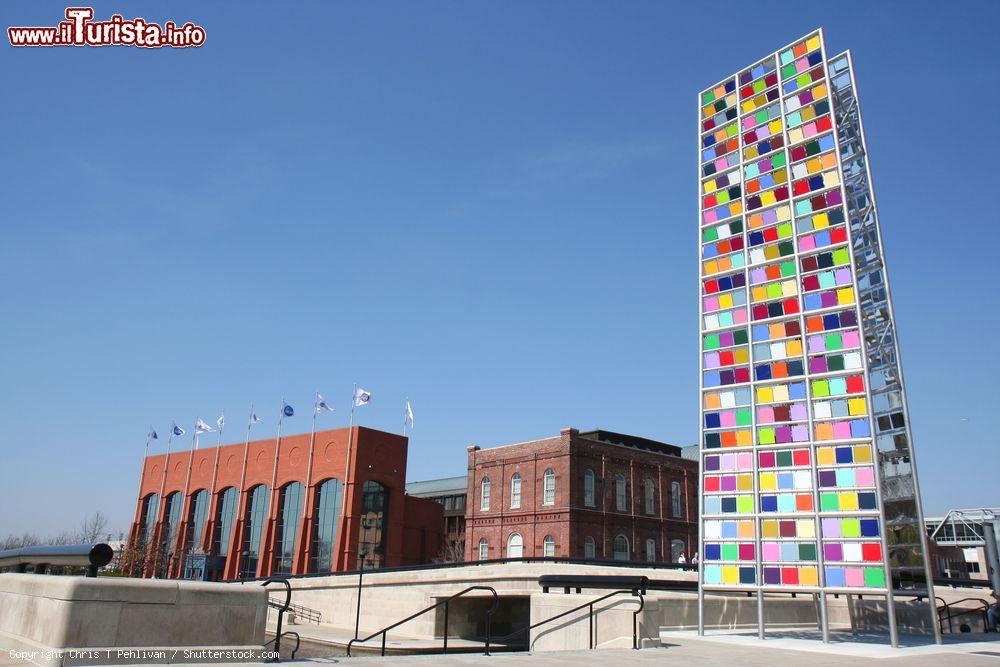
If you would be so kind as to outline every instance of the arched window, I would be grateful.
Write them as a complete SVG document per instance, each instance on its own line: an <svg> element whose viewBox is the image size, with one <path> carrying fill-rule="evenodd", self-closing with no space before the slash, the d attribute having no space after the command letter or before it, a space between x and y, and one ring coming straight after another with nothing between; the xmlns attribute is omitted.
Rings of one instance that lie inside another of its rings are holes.
<svg viewBox="0 0 1000 667"><path fill-rule="evenodd" d="M491 483L489 477L484 477L481 482L481 488L480 509L487 512L490 508L490 497Z"/></svg>
<svg viewBox="0 0 1000 667"><path fill-rule="evenodd" d="M193 494L191 499L188 523L188 533L186 537L186 551L189 553L203 551L202 544L204 529L206 523L209 503L209 494L208 490L202 489Z"/></svg>
<svg viewBox="0 0 1000 667"><path fill-rule="evenodd" d="M217 493L217 505L216 512L215 533L213 537L212 554L218 556L227 557L237 510L238 492L234 487L229 487Z"/></svg>
<svg viewBox="0 0 1000 667"><path fill-rule="evenodd" d="M671 484L671 495L672 513L673 517L678 518L682 516L682 509L681 486L680 482L674 481Z"/></svg>
<svg viewBox="0 0 1000 667"><path fill-rule="evenodd" d="M252 488L249 492L248 502L246 503L242 544L242 551L245 555L241 567L241 571L244 577L252 578L256 576L261 544L268 513L269 494L270 490L267 485L261 484Z"/></svg>
<svg viewBox="0 0 1000 667"><path fill-rule="evenodd" d="M613 545L613 559L619 561L626 561L630 560L630 552L628 539L623 535L619 535L614 538Z"/></svg>
<svg viewBox="0 0 1000 667"><path fill-rule="evenodd" d="M523 543L521 535L518 533L513 533L508 537L507 550L507 558L519 558L523 557Z"/></svg>
<svg viewBox="0 0 1000 667"><path fill-rule="evenodd" d="M317 487L313 516L314 528L313 526L310 572L328 572L333 570L333 558L338 528L341 497L341 483L339 479L332 478L324 481Z"/></svg>
<svg viewBox="0 0 1000 667"><path fill-rule="evenodd" d="M488 560L489 556L489 549L488 542L486 538L482 538L479 542L478 547L478 556L479 560Z"/></svg>
<svg viewBox="0 0 1000 667"><path fill-rule="evenodd" d="M276 531L277 538L274 557L274 574L290 574L293 570L296 552L297 531L302 512L304 490L302 484L298 482L292 482L281 488L278 509L279 513Z"/></svg>
<svg viewBox="0 0 1000 667"><path fill-rule="evenodd" d="M555 557L555 541L553 536L548 535L543 538L543 557Z"/></svg>
<svg viewBox="0 0 1000 667"><path fill-rule="evenodd" d="M616 509L618 511L627 511L627 495L626 480L624 475L618 474L615 479Z"/></svg>
<svg viewBox="0 0 1000 667"><path fill-rule="evenodd" d="M510 501L510 508L520 508L521 504L521 477L519 473L514 473L511 478Z"/></svg>
<svg viewBox="0 0 1000 667"><path fill-rule="evenodd" d="M183 510L184 498L180 492L173 492L166 497L165 517L166 523L164 527L163 533L165 540L163 544L164 556L168 556L172 554L177 557L180 554L174 554L174 550L176 545L177 532L180 524Z"/></svg>
<svg viewBox="0 0 1000 667"><path fill-rule="evenodd" d="M552 469L548 469L544 472L543 481L543 504L548 505L553 505L555 502L555 471Z"/></svg>
<svg viewBox="0 0 1000 667"><path fill-rule="evenodd" d="M389 497L387 488L377 481L367 480L362 486L362 513L359 529L358 539L359 553L359 567L363 558L365 568L379 568L385 565L388 518Z"/></svg>
<svg viewBox="0 0 1000 667"><path fill-rule="evenodd" d="M588 507L595 507L595 476L593 470L587 468L584 472L584 505Z"/></svg>
<svg viewBox="0 0 1000 667"><path fill-rule="evenodd" d="M656 542L654 538L648 538L645 543L646 559L649 562L656 562L657 558L656 549Z"/></svg>
<svg viewBox="0 0 1000 667"><path fill-rule="evenodd" d="M143 508L141 514L142 520L142 524L140 533L143 541L142 543L144 547L149 544L154 527L157 520L159 508L159 496L155 492L146 496L143 500Z"/></svg>
<svg viewBox="0 0 1000 667"><path fill-rule="evenodd" d="M670 543L671 549L671 561L676 563L680 561L680 557L685 553L685 544L683 540L679 539L672 539Z"/></svg>
<svg viewBox="0 0 1000 667"><path fill-rule="evenodd" d="M596 559L596 542L594 538L590 536L586 536L584 544L584 557L587 559Z"/></svg>
<svg viewBox="0 0 1000 667"><path fill-rule="evenodd" d="M655 486L653 480L647 477L644 482L644 486L643 490L644 494L644 510L647 515L655 515Z"/></svg>

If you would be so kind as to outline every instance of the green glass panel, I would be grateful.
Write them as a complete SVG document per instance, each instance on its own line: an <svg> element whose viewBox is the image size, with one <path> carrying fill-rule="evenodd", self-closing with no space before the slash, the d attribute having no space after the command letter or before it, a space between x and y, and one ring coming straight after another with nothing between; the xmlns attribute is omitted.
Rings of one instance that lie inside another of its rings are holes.
<svg viewBox="0 0 1000 667"><path fill-rule="evenodd" d="M763 428L758 431L759 444L767 445L768 444L775 444L775 433L774 429L768 428Z"/></svg>
<svg viewBox="0 0 1000 667"><path fill-rule="evenodd" d="M716 193L717 201L718 204L728 203L730 201L730 197L728 191L723 190Z"/></svg>
<svg viewBox="0 0 1000 667"><path fill-rule="evenodd" d="M787 238L791 236L793 232L791 223L785 223L780 225L779 225L777 229L779 238Z"/></svg>
<svg viewBox="0 0 1000 667"><path fill-rule="evenodd" d="M717 228L706 228L703 232L703 242L709 242L718 240L718 232Z"/></svg>
<svg viewBox="0 0 1000 667"><path fill-rule="evenodd" d="M765 109L764 111L760 111L756 113L754 117L757 124L760 124L768 121L769 117L768 113Z"/></svg>
<svg viewBox="0 0 1000 667"><path fill-rule="evenodd" d="M864 572L865 576L865 586L872 588L885 588L885 583L884 572L883 568L870 567L866 567Z"/></svg>
<svg viewBox="0 0 1000 667"><path fill-rule="evenodd" d="M819 154L820 150L818 142L811 142L805 146L807 156L814 156Z"/></svg>
<svg viewBox="0 0 1000 667"><path fill-rule="evenodd" d="M709 91L702 94L702 104L708 104L714 100L714 91Z"/></svg>
<svg viewBox="0 0 1000 667"><path fill-rule="evenodd" d="M778 283L773 283L766 286L767 298L772 299L781 297L782 293L781 285Z"/></svg>
<svg viewBox="0 0 1000 667"><path fill-rule="evenodd" d="M721 547L721 558L725 561L734 561L738 559L738 546L735 544L723 544Z"/></svg>
<svg viewBox="0 0 1000 667"><path fill-rule="evenodd" d="M793 464L793 456L791 451L780 451L776 453L776 465L779 467L791 467Z"/></svg>
<svg viewBox="0 0 1000 667"><path fill-rule="evenodd" d="M832 355L827 358L828 370L829 372L840 371L844 371L844 361L842 355Z"/></svg>
<svg viewBox="0 0 1000 667"><path fill-rule="evenodd" d="M860 519L843 519L841 522L841 532L843 537L848 538L853 538L860 537Z"/></svg>
<svg viewBox="0 0 1000 667"><path fill-rule="evenodd" d="M753 496L739 496L737 499L737 509L738 513L745 514L753 513L754 506L753 504Z"/></svg>
<svg viewBox="0 0 1000 667"><path fill-rule="evenodd" d="M780 265L781 277L790 277L795 275L796 268L794 262L785 262Z"/></svg>
<svg viewBox="0 0 1000 667"><path fill-rule="evenodd" d="M817 549L815 543L803 543L799 545L799 559L803 561L817 561Z"/></svg>
<svg viewBox="0 0 1000 667"><path fill-rule="evenodd" d="M746 329L741 329L739 330L733 331L733 338L735 344L748 344L748 333Z"/></svg>
<svg viewBox="0 0 1000 667"><path fill-rule="evenodd" d="M762 92L765 88L765 81L762 79L755 81L752 85L753 91L756 93Z"/></svg>
<svg viewBox="0 0 1000 667"><path fill-rule="evenodd" d="M826 511L835 511L839 510L838 498L837 494L821 494L821 510Z"/></svg>
<svg viewBox="0 0 1000 667"><path fill-rule="evenodd" d="M735 235L735 234L739 234L743 232L743 227L742 222L738 220L730 223L730 232Z"/></svg>
<svg viewBox="0 0 1000 667"><path fill-rule="evenodd" d="M796 69L794 64L790 64L782 67L781 74L783 79L787 79L796 74Z"/></svg>
<svg viewBox="0 0 1000 667"><path fill-rule="evenodd" d="M838 266L845 265L849 263L849 251L845 248L841 248L833 252L833 256L834 264Z"/></svg>
<svg viewBox="0 0 1000 667"><path fill-rule="evenodd" d="M809 85L811 82L811 76L807 73L805 73L796 78L796 82L797 86L801 87Z"/></svg>
<svg viewBox="0 0 1000 667"><path fill-rule="evenodd" d="M829 334L825 336L825 346L827 351L830 351L842 349L842 338L840 334Z"/></svg>
<svg viewBox="0 0 1000 667"><path fill-rule="evenodd" d="M714 107L715 111L720 112L724 110L726 106L725 101L726 100L719 100L715 102Z"/></svg>
<svg viewBox="0 0 1000 667"><path fill-rule="evenodd" d="M779 252L781 256L786 256L790 255L794 253L794 248L792 242L783 242L779 244Z"/></svg>
<svg viewBox="0 0 1000 667"><path fill-rule="evenodd" d="M830 395L829 384L828 380L818 380L812 382L812 397L826 397Z"/></svg>
<svg viewBox="0 0 1000 667"><path fill-rule="evenodd" d="M738 426L749 426L751 423L751 411L748 409L740 409L736 411L736 422Z"/></svg>
<svg viewBox="0 0 1000 667"><path fill-rule="evenodd" d="M719 336L715 334L705 336L704 343L704 348L707 350L712 350L716 349L720 347L720 343Z"/></svg>
<svg viewBox="0 0 1000 667"><path fill-rule="evenodd" d="M782 152L775 155L771 158L772 166L776 168L785 166L786 162L786 153Z"/></svg>
<svg viewBox="0 0 1000 667"><path fill-rule="evenodd" d="M726 130L727 134L727 136L732 137L736 136L738 127L734 124L727 126Z"/></svg>

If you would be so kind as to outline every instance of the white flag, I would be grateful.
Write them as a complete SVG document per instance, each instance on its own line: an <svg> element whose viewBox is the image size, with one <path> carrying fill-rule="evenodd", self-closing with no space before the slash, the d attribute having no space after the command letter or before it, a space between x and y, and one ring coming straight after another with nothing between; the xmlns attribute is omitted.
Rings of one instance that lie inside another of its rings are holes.
<svg viewBox="0 0 1000 667"><path fill-rule="evenodd" d="M218 428L220 431L224 428L225 422L224 412L217 420L217 424Z"/></svg>
<svg viewBox="0 0 1000 667"><path fill-rule="evenodd" d="M156 440L158 439L158 435L154 428L150 426L148 437L149 440Z"/></svg>
<svg viewBox="0 0 1000 667"><path fill-rule="evenodd" d="M367 405L371 399L371 393L361 388L356 388L354 395L354 400L353 405L356 407Z"/></svg>
<svg viewBox="0 0 1000 667"><path fill-rule="evenodd" d="M316 400L315 409L316 413L327 412L332 412L335 410L327 404L324 398L321 394L317 393L316 396Z"/></svg>
<svg viewBox="0 0 1000 667"><path fill-rule="evenodd" d="M263 420L257 416L255 412L251 412L249 424L251 427L255 424L259 423Z"/></svg>
<svg viewBox="0 0 1000 667"><path fill-rule="evenodd" d="M199 418L196 421L195 429L196 433L202 433L213 432L216 430Z"/></svg>
<svg viewBox="0 0 1000 667"><path fill-rule="evenodd" d="M410 403L407 399L405 410L405 416L411 428L413 427L413 422L414 418L412 408Z"/></svg>

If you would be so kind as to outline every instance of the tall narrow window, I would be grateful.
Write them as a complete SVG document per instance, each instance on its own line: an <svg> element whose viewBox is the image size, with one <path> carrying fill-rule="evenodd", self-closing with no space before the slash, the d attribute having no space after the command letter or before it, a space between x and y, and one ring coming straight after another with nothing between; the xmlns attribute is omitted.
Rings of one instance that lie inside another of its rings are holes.
<svg viewBox="0 0 1000 667"><path fill-rule="evenodd" d="M165 539L163 546L165 556L173 555L177 556L180 554L174 554L176 543L177 534L183 510L184 498L180 492L173 492L166 497L165 518L167 522L163 532Z"/></svg>
<svg viewBox="0 0 1000 667"><path fill-rule="evenodd" d="M647 477L644 482L644 510L647 515L655 515L655 486L653 480Z"/></svg>
<svg viewBox="0 0 1000 667"><path fill-rule="evenodd" d="M270 489L267 485L261 484L251 489L246 507L246 513L244 519L245 526L243 531L242 550L245 555L241 568L244 577L252 578L256 576L258 568L258 561L265 524L267 519Z"/></svg>
<svg viewBox="0 0 1000 667"><path fill-rule="evenodd" d="M233 487L228 487L217 494L217 506L215 532L212 545L212 554L224 557L228 556L230 542L232 535L237 509L238 491Z"/></svg>
<svg viewBox="0 0 1000 667"><path fill-rule="evenodd" d="M584 547L584 557L587 559L596 559L596 542L594 538L590 536L585 538Z"/></svg>
<svg viewBox="0 0 1000 667"><path fill-rule="evenodd" d="M555 557L555 541L553 536L547 535L543 540L543 557Z"/></svg>
<svg viewBox="0 0 1000 667"><path fill-rule="evenodd" d="M543 479L543 504L548 505L553 505L555 502L555 471L552 469L547 469L544 474Z"/></svg>
<svg viewBox="0 0 1000 667"><path fill-rule="evenodd" d="M186 545L186 551L189 553L202 551L202 544L204 529L206 523L209 503L209 494L208 490L202 489L192 495L190 506L188 525L188 533L185 539Z"/></svg>
<svg viewBox="0 0 1000 667"><path fill-rule="evenodd" d="M310 572L328 572L333 570L334 552L338 528L341 497L341 482L337 479L327 479L320 484L317 490L313 515L314 526L313 527Z"/></svg>
<svg viewBox="0 0 1000 667"><path fill-rule="evenodd" d="M588 507L595 507L595 475L592 469L586 469L584 472L584 505Z"/></svg>
<svg viewBox="0 0 1000 667"><path fill-rule="evenodd" d="M656 555L656 541L652 538L648 538L645 543L646 551L646 560L649 562L654 562L657 560Z"/></svg>
<svg viewBox="0 0 1000 667"><path fill-rule="evenodd" d="M274 574L291 574L294 567L299 522L301 518L303 501L303 485L298 482L291 482L280 489L278 524L276 528L277 539L274 557Z"/></svg>
<svg viewBox="0 0 1000 667"><path fill-rule="evenodd" d="M154 493L144 497L143 503L141 535L143 540L142 544L144 548L148 545L158 516L159 506L159 496Z"/></svg>
<svg viewBox="0 0 1000 667"><path fill-rule="evenodd" d="M523 558L523 543L521 535L518 533L513 533L508 537L507 552L507 558Z"/></svg>
<svg viewBox="0 0 1000 667"><path fill-rule="evenodd" d="M678 539L674 539L670 541L671 551L671 561L676 563L680 561L680 557L685 553L685 544L683 540Z"/></svg>
<svg viewBox="0 0 1000 667"><path fill-rule="evenodd" d="M370 480L362 484L362 506L358 537L359 553L359 568L363 559L365 568L379 568L385 566L386 551L386 537L388 530L388 517L389 497L387 488L379 482Z"/></svg>
<svg viewBox="0 0 1000 667"><path fill-rule="evenodd" d="M616 510L623 512L627 510L627 495L626 480L624 475L618 474L615 479L616 506Z"/></svg>
<svg viewBox="0 0 1000 667"><path fill-rule="evenodd" d="M488 542L486 538L482 538L479 542L478 547L478 554L479 560L488 560L489 556L489 549Z"/></svg>
<svg viewBox="0 0 1000 667"><path fill-rule="evenodd" d="M481 496L480 509L487 512L490 508L490 497L491 483L489 477L484 477L481 482Z"/></svg>
<svg viewBox="0 0 1000 667"><path fill-rule="evenodd" d="M619 561L626 561L630 560L629 540L623 535L619 535L614 538L613 545L613 559Z"/></svg>
<svg viewBox="0 0 1000 667"><path fill-rule="evenodd" d="M511 479L510 500L510 508L520 508L521 504L521 477L519 473L514 473Z"/></svg>
<svg viewBox="0 0 1000 667"><path fill-rule="evenodd" d="M675 481L671 483L671 497L672 513L673 517L678 518L682 516L682 509L681 486L679 482Z"/></svg>

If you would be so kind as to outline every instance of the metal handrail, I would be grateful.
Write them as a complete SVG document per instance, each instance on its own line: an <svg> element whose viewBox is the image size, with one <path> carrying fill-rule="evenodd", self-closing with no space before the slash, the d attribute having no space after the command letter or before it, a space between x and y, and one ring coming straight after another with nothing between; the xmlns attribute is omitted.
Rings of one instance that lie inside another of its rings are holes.
<svg viewBox="0 0 1000 667"><path fill-rule="evenodd" d="M499 601L499 597L496 590L490 586L477 585L469 587L403 619L372 634L362 639L356 638L350 640L347 645L347 656L350 657L352 646L355 642L364 643L377 636L382 634L381 656L385 656L386 646L386 636L388 631L442 605L445 605L445 617L443 641L443 653L447 653L448 643L449 603L453 600L475 590L487 590L493 595L493 603L491 607L486 613L486 628L485 655L490 655L492 614L496 611Z"/></svg>
<svg viewBox="0 0 1000 667"><path fill-rule="evenodd" d="M292 588L288 580L283 578L269 578L263 581L261 585L265 587L272 583L283 583L286 589L286 597L284 605L278 609L278 615L275 639L274 638L275 652L275 657L273 662L280 662L280 642L283 635L282 630L283 615L287 612L291 605ZM299 649L297 645L296 651Z"/></svg>
<svg viewBox="0 0 1000 667"><path fill-rule="evenodd" d="M272 643L275 643L276 662L280 661L280 655L279 646L281 637L292 636L296 637L296 645L290 655L291 659L294 660L300 647L301 639L299 633L292 631L286 631L277 636L276 634L275 638L265 643L264 647Z"/></svg>
<svg viewBox="0 0 1000 667"><path fill-rule="evenodd" d="M988 613L990 604L986 599L982 598L967 597L959 600L945 603L937 608L939 621L939 625L943 631L944 618L942 618L942 611L947 613L948 628L950 633L954 633L952 620L956 617L973 613L981 613L983 618L984 629L988 629L989 624L988 619ZM957 613L953 613L952 606L956 605L963 602L977 602L979 605L971 609L963 609Z"/></svg>
<svg viewBox="0 0 1000 667"><path fill-rule="evenodd" d="M589 628L588 643L588 649L594 649L594 627L593 623L594 613L594 605L617 595L626 594L638 597L640 602L639 607L633 613L633 649L638 649L638 632L637 617L644 607L644 594L633 589L623 589L612 592L551 617L525 627L519 630L496 639L497 642L508 640L524 632L529 632L536 628L588 607Z"/></svg>
<svg viewBox="0 0 1000 667"><path fill-rule="evenodd" d="M322 612L301 605L293 604L288 604L288 611L294 612L297 618L301 618L318 624L322 622ZM282 603L269 597L268 604L270 607L278 609L282 608Z"/></svg>

